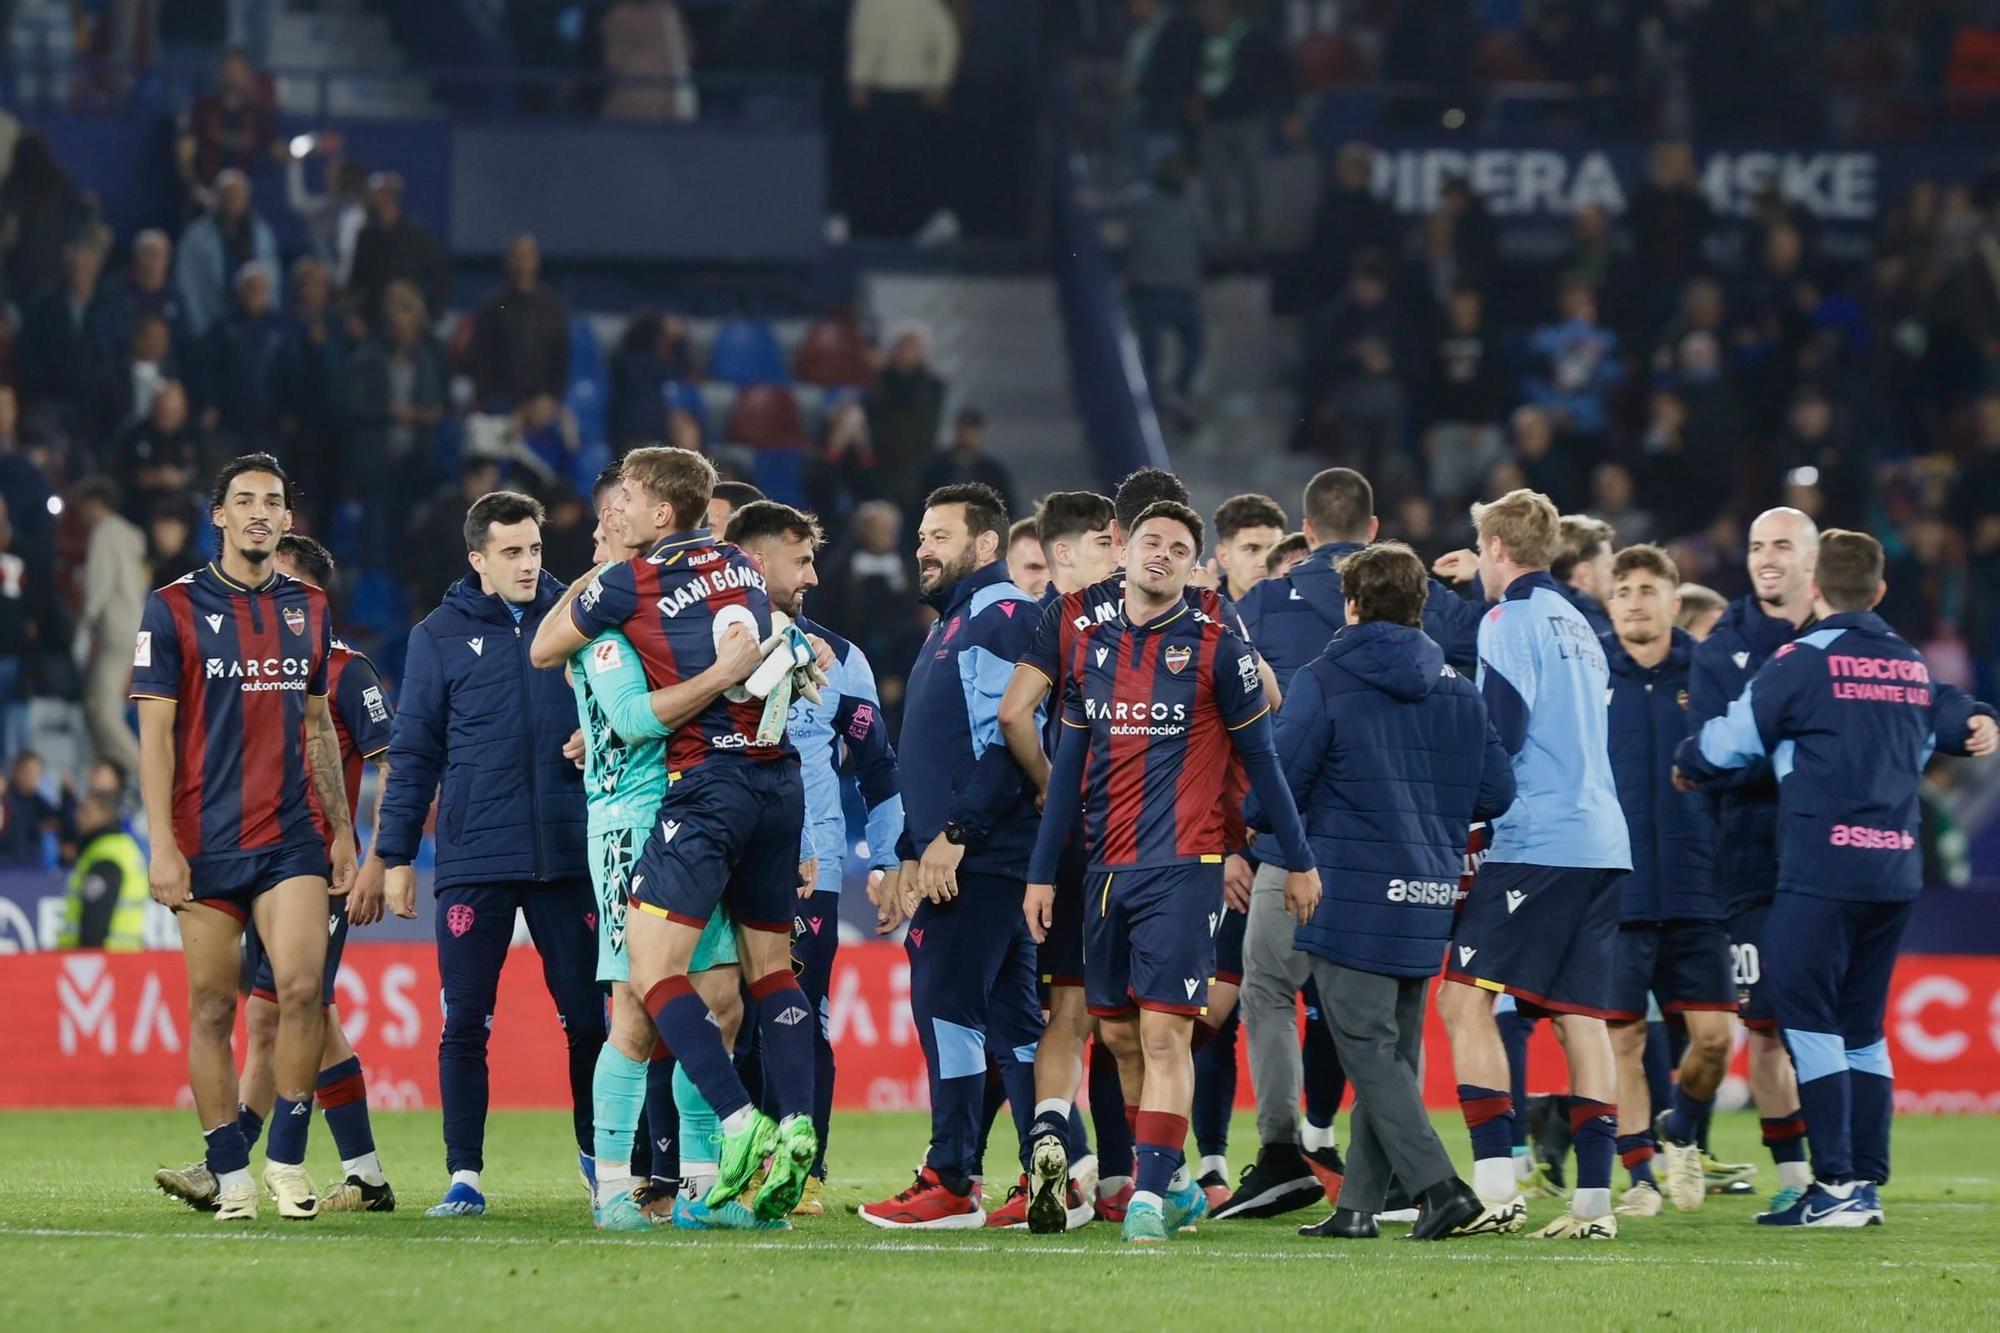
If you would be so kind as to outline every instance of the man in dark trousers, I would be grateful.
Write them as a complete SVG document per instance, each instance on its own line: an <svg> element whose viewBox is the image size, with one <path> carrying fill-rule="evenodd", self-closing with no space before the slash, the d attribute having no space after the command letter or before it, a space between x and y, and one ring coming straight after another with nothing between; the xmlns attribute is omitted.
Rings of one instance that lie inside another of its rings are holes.
<svg viewBox="0 0 2000 1333"><path fill-rule="evenodd" d="M1451 930L1469 826L1502 813L1516 796L1513 768L1472 681L1445 664L1443 652L1420 628L1429 585L1422 562L1406 545L1392 542L1362 548L1339 565L1345 623L1316 660L1293 673L1275 731L1279 757L1300 807L1325 894L1311 920L1297 929L1296 945L1307 956L1342 1063L1357 1094L1345 1180L1337 1211L1304 1235L1346 1238L1374 1238L1392 1170L1424 1207L1413 1237L1441 1240L1482 1213L1479 1197L1458 1175L1424 1111L1417 1066L1427 985Z"/></svg>
<svg viewBox="0 0 2000 1333"><path fill-rule="evenodd" d="M430 1216L473 1216L486 1210L480 1177L488 1093L488 1030L517 911L524 913L567 1039L576 1144L587 1187L592 1182L592 1074L606 1035L603 1001L596 982L596 907L587 871L585 803L579 771L563 751L577 723L574 697L562 669L537 670L529 661L529 643L564 586L541 568L543 506L528 496L502 491L480 496L467 513L464 530L470 570L410 635L376 843L385 866L387 903L402 917L415 915L412 865L433 799L437 795L436 932L445 1013L439 1056L449 1188Z"/></svg>

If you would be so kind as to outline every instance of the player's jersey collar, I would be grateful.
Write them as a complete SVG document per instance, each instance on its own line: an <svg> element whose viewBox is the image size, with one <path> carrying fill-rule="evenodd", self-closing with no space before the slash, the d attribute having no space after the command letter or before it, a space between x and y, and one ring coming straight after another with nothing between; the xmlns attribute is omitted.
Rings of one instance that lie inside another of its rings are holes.
<svg viewBox="0 0 2000 1333"><path fill-rule="evenodd" d="M1561 590L1549 572L1545 570L1537 570L1519 575L1506 589L1503 600L1523 600L1529 598L1536 589L1545 589L1561 596Z"/></svg>
<svg viewBox="0 0 2000 1333"><path fill-rule="evenodd" d="M211 561L205 566L210 575L228 591L249 594L254 594L270 592L277 586L282 577L274 568L263 583L254 586L243 583L226 574L217 561Z"/></svg>
<svg viewBox="0 0 2000 1333"><path fill-rule="evenodd" d="M1164 629L1176 623L1191 609L1184 595L1172 610L1165 613L1142 625L1135 625L1129 620L1122 598L1117 619L1121 628L1138 633L1150 633Z"/></svg>
<svg viewBox="0 0 2000 1333"><path fill-rule="evenodd" d="M681 553L689 549L714 544L711 532L704 526L677 534L672 534L662 539L649 551L647 558L651 563L660 564L670 563Z"/></svg>

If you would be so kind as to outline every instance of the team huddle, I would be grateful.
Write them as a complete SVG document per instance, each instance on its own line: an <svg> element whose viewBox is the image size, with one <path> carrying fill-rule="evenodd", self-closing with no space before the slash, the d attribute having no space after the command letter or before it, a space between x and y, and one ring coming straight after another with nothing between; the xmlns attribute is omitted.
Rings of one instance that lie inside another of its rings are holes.
<svg viewBox="0 0 2000 1333"><path fill-rule="evenodd" d="M1159 1244L1199 1223L1333 1205L1304 1236L1368 1239L1399 1219L1422 1241L1521 1231L1528 1193L1558 1189L1559 1164L1528 1152L1527 1032L1551 1018L1567 1064L1575 1185L1544 1239L1612 1240L1622 1218L1699 1208L1710 1188L1754 1175L1708 1153L1707 1126L1740 1020L1749 1031L1752 1088L1781 1187L1760 1225L1841 1228L1882 1222L1893 1095L1883 1024L1892 965L1920 880L1917 785L1932 751L1987 756L2000 746L1995 710L1945 683L1872 611L1884 592L1881 545L1774 509L1751 528L1751 596L1697 618L1669 557L1520 490L1472 510L1479 546L1426 567L1406 545L1379 541L1368 480L1336 467L1307 484L1300 534L1267 496L1237 496L1205 524L1172 474L1142 468L1111 496L1060 491L1015 526L990 487L952 484L928 496L917 538L919 590L937 616L907 675L900 753L889 744L870 662L848 639L807 617L820 524L676 449L638 448L598 478L595 566L566 587L541 567L541 506L510 491L480 497L464 523L470 569L415 630L394 717L370 664L333 637L326 550L290 530L291 483L267 454L231 461L212 495L219 559L152 595L134 653L154 897L178 913L191 990L190 1073L205 1154L155 1178L165 1192L227 1220L258 1215L249 1151L269 1123L263 1186L284 1219L396 1206L369 1129L365 1078L332 1004L346 928L416 911L414 859L433 828L447 1186L431 1217L483 1214L487 1028L517 916L526 920L566 1036L579 1170L599 1229L783 1230L822 1211L835 1068L827 1011L852 806L863 810L877 931L904 931L913 1022L928 1068L932 1137L911 1186L858 1212L883 1229L1121 1227L1126 1242ZM1419 1075L1425 1009L1437 1004L1475 1164L1463 1181L1426 1115ZM1260 1151L1232 1190L1226 1155L1239 1031L1249 1039ZM980 1166L1001 1104L1010 1110L1020 1174L990 1209ZM319 1192L302 1165L315 1100L339 1146L343 1180ZM353 815L364 760L380 768L374 843L357 865ZM239 1076L229 1042L247 964L250 1044ZM1685 1046L1671 1077L1647 1054L1660 1029ZM1347 1086L1355 1095L1344 1160L1332 1124ZM1632 1181L1614 1204L1614 1157Z"/></svg>

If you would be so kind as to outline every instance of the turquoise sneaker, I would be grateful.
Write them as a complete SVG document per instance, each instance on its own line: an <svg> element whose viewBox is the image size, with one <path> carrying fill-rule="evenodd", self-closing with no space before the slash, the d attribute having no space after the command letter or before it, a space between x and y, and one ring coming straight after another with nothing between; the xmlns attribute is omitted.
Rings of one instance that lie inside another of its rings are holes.
<svg viewBox="0 0 2000 1333"><path fill-rule="evenodd" d="M1191 1231L1197 1223L1206 1216L1208 1209L1207 1193L1191 1178L1183 1189L1166 1194L1163 1200L1164 1226L1169 1235L1183 1231Z"/></svg>
<svg viewBox="0 0 2000 1333"><path fill-rule="evenodd" d="M1773 1194L1766 1212L1773 1214L1786 1213L1804 1197L1806 1190L1792 1187L1782 1187Z"/></svg>
<svg viewBox="0 0 2000 1333"><path fill-rule="evenodd" d="M653 1223L644 1216L636 1199L629 1193L621 1192L593 1211L593 1221L596 1228L604 1231L627 1232L647 1231L652 1229Z"/></svg>
<svg viewBox="0 0 2000 1333"><path fill-rule="evenodd" d="M753 1176L777 1147L778 1127L768 1115L753 1107L748 1120L740 1131L733 1135L724 1133L719 1156L717 1180L703 1201L712 1209L741 1195Z"/></svg>
<svg viewBox="0 0 2000 1333"><path fill-rule="evenodd" d="M1169 1233L1160 1210L1148 1202L1135 1202L1128 1206L1122 1226L1121 1236L1123 1241L1130 1244L1164 1244L1168 1239Z"/></svg>
<svg viewBox="0 0 2000 1333"><path fill-rule="evenodd" d="M761 1219L750 1209L733 1199L713 1208L699 1200L677 1199L674 1206L673 1225L679 1229L702 1231L715 1230L788 1231L792 1229L790 1223L781 1218L774 1220Z"/></svg>
<svg viewBox="0 0 2000 1333"><path fill-rule="evenodd" d="M777 1137L766 1179L753 1200L758 1219L769 1220L786 1218L798 1204L804 1192L817 1152L817 1138L809 1116L796 1114L789 1117L777 1127Z"/></svg>

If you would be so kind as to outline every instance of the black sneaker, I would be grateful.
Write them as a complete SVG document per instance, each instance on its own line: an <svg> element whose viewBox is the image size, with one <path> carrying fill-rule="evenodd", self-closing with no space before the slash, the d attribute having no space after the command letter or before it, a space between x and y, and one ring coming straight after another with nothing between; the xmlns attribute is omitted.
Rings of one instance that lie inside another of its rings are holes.
<svg viewBox="0 0 2000 1333"><path fill-rule="evenodd" d="M1234 1193L1224 1206L1211 1214L1214 1220L1272 1217L1305 1207L1325 1197L1319 1180L1309 1168L1297 1146L1288 1143L1263 1145L1254 1164L1244 1170Z"/></svg>
<svg viewBox="0 0 2000 1333"><path fill-rule="evenodd" d="M320 1198L319 1212L394 1212L395 1198L392 1187L385 1181L379 1185L372 1185L364 1181L357 1175L350 1175L342 1184L324 1192Z"/></svg>
<svg viewBox="0 0 2000 1333"><path fill-rule="evenodd" d="M1549 1182L1559 1189L1567 1188L1564 1176L1564 1162L1571 1145L1571 1132L1569 1120L1569 1098L1552 1095L1540 1095L1528 1097L1526 1116L1528 1132L1536 1161L1544 1167Z"/></svg>

